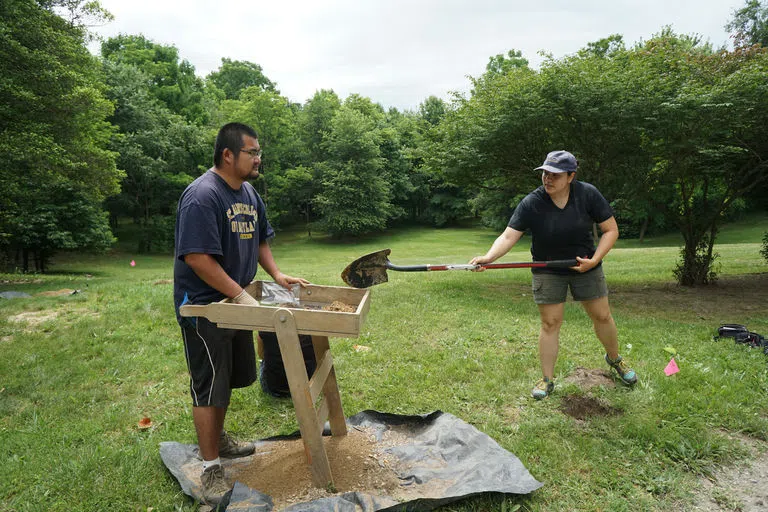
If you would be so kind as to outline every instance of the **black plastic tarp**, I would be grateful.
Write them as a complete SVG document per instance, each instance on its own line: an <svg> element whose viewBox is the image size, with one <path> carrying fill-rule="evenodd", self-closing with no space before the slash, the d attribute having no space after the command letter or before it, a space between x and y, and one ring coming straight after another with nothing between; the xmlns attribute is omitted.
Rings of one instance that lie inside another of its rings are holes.
<svg viewBox="0 0 768 512"><path fill-rule="evenodd" d="M535 480L518 458L498 445L493 439L455 416L439 411L424 415L405 416L367 410L346 419L350 428L359 427L373 433L377 444L382 441L388 432L396 430L403 441L394 446L382 443L381 450L398 461L396 472L402 487L408 489L408 501L379 493L375 488L365 492L351 492L291 505L282 510L293 512L348 511L427 510L471 496L483 493L527 494L541 487L542 483ZM201 499L199 478L201 466L196 446L164 441L160 446L160 455L165 465L179 482L184 492L195 499ZM227 510L269 512L274 510L273 500L268 496L237 481L228 499ZM264 443L287 438L283 436L258 441ZM225 470L228 462L223 458ZM292 437L299 437L298 431Z"/></svg>

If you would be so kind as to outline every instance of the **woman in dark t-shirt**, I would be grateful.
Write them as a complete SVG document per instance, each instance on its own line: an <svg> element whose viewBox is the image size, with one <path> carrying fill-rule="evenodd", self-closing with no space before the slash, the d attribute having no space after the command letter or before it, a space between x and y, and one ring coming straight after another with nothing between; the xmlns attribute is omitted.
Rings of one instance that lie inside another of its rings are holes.
<svg viewBox="0 0 768 512"><path fill-rule="evenodd" d="M534 261L576 259L579 265L568 268L533 268L533 294L540 313L539 353L543 376L532 389L532 396L538 400L546 397L554 390L554 369L558 354L560 328L563 321L565 303L569 289L574 300L579 301L591 319L596 333L606 352L605 359L626 385L634 385L637 379L635 373L619 354L617 329L610 310L607 287L602 268L602 260L614 245L619 236L618 227L610 205L598 190L590 184L575 180L578 162L570 152L560 150L549 153L544 163L535 170L542 170L542 185L525 197L516 208L505 231L499 236L485 255L473 258L470 263L479 266L477 271L485 270L482 265L492 262L505 255L520 239L526 230L530 230L532 237L531 253ZM592 235L592 223L597 223L603 233L596 247Z"/></svg>

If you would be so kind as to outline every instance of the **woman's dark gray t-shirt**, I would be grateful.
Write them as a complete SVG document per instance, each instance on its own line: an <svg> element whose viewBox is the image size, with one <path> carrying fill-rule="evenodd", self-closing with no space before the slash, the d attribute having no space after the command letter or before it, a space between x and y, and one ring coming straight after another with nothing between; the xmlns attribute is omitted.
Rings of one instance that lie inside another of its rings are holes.
<svg viewBox="0 0 768 512"><path fill-rule="evenodd" d="M593 223L601 223L613 216L613 210L608 202L597 189L591 184L574 180L570 185L569 199L564 208L560 209L541 186L529 194L518 204L508 224L510 228L523 232L530 230L532 237L531 253L534 261L541 261L571 259L577 257L592 257L596 249L592 228ZM535 268L533 272L568 273L574 271L563 269Z"/></svg>

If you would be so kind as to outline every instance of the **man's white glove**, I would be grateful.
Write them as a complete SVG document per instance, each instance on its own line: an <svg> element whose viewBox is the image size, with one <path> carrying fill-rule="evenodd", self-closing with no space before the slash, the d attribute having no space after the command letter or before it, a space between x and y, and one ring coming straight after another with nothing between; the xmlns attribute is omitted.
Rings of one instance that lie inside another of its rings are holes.
<svg viewBox="0 0 768 512"><path fill-rule="evenodd" d="M232 298L232 302L239 304L246 305L259 305L258 301L248 294L244 289L240 294Z"/></svg>

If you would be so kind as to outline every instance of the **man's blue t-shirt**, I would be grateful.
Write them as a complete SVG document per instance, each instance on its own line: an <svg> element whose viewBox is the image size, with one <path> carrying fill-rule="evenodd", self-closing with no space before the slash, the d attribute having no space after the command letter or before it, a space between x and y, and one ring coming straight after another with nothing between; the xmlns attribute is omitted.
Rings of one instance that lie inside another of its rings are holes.
<svg viewBox="0 0 768 512"><path fill-rule="evenodd" d="M200 253L212 255L232 279L244 287L251 282L257 271L259 244L268 240L274 236L274 231L268 221L264 202L250 183L243 183L239 190L233 190L224 179L211 169L198 178L186 188L179 201L177 212L175 235L174 300L178 323L182 323L178 308L182 303L195 304L206 304L226 298L223 294L206 284L184 261L184 256L193 253Z"/></svg>
<svg viewBox="0 0 768 512"><path fill-rule="evenodd" d="M578 256L592 258L596 249L593 237L592 224L604 222L613 216L613 210L608 202L597 189L591 184L574 180L570 185L569 199L564 208L560 209L551 199L542 186L527 195L517 206L507 226L522 232L530 229L532 237L531 253L534 261L542 261L572 259ZM532 272L568 273L576 271L565 269L534 268Z"/></svg>

